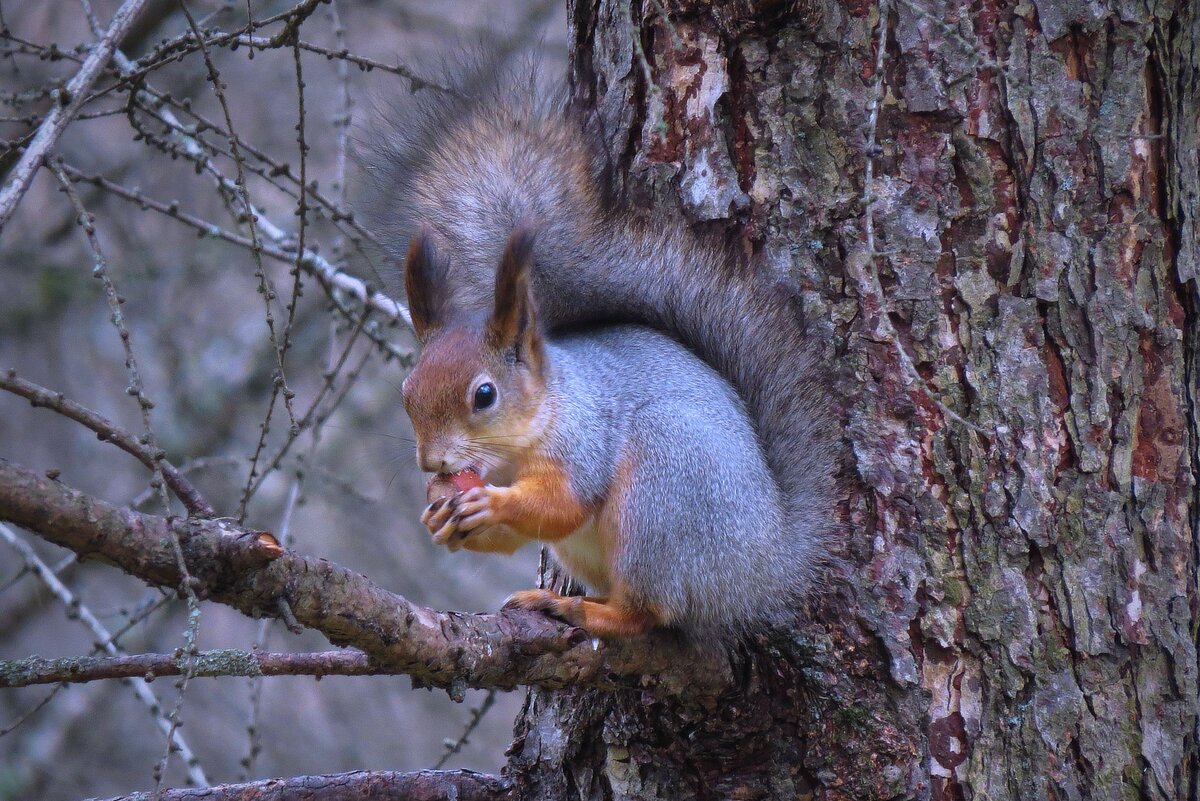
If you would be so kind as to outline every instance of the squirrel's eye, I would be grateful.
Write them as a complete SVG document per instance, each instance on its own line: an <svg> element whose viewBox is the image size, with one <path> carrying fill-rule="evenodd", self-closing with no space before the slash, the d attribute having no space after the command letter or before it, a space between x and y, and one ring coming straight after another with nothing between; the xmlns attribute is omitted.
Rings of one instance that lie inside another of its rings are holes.
<svg viewBox="0 0 1200 801"><path fill-rule="evenodd" d="M497 394L496 389L491 382L482 384L475 390L473 401L473 409L477 411L488 408L494 404Z"/></svg>

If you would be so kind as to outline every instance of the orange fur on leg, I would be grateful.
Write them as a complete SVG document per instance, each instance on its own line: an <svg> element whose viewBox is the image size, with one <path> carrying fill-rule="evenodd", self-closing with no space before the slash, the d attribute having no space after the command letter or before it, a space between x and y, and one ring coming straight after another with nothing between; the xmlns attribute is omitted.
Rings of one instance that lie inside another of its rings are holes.
<svg viewBox="0 0 1200 801"><path fill-rule="evenodd" d="M465 547L471 550L510 553L521 545L510 536L488 536L486 541L469 546L468 542L487 532L503 529L526 540L557 541L571 534L585 523L592 513L578 501L570 488L566 473L557 463L545 458L535 458L510 487L488 485L474 488L434 502L423 512L422 521L430 530L436 543L453 551Z"/></svg>
<svg viewBox="0 0 1200 801"><path fill-rule="evenodd" d="M557 541L569 535L581 527L592 514L576 497L570 487L567 474L559 464L547 458L534 459L510 487L488 487L492 521L509 527L532 540Z"/></svg>

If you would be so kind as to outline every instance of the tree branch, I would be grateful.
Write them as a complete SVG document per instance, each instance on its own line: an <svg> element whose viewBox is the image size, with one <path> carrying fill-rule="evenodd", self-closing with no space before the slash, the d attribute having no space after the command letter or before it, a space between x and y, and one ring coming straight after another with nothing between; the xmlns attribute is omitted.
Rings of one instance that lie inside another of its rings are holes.
<svg viewBox="0 0 1200 801"><path fill-rule="evenodd" d="M255 246L250 237L229 231L178 208L178 203L163 203L99 175L90 174L63 163L63 170L74 179L88 182L123 199L171 217L201 233L230 243L248 250L253 250ZM307 270L325 286L335 288L353 297L368 308L379 312L389 320L408 321L407 312L401 304L357 278L335 268L311 249L306 249L300 256L300 266ZM258 242L258 247L262 254L284 263L296 264L297 256L289 243L278 244L280 237ZM399 358L404 358L410 354L393 352Z"/></svg>
<svg viewBox="0 0 1200 801"><path fill-rule="evenodd" d="M408 773L385 771L357 771L348 773L263 780L241 784L232 784L200 789L191 788L162 791L159 797L162 801L504 801L512 797L511 781L497 776L466 770L442 771L425 770ZM150 801L154 793L136 793L107 801Z"/></svg>
<svg viewBox="0 0 1200 801"><path fill-rule="evenodd" d="M0 519L9 520L85 557L102 559L153 585L176 589L181 577L170 542L176 534L200 596L224 603L254 617L277 614L277 601L285 599L300 624L321 631L333 644L360 648L379 666L411 676L415 685L446 687L453 698L469 687L509 689L521 684L552 688L574 685L611 689L640 687L665 693L715 696L731 685L735 671L722 655L700 653L663 636L602 643L537 613L507 611L492 615L440 612L419 606L379 587L365 577L328 562L283 550L269 533L246 530L223 520L162 518L111 505L0 458Z"/></svg>
<svg viewBox="0 0 1200 801"><path fill-rule="evenodd" d="M35 656L19 660L0 660L0 689L64 682L81 683L106 679L142 678L149 680L159 677L181 675L189 669L183 656L151 653L110 657L72 657L49 659ZM321 677L328 675L357 676L390 674L394 672L370 662L366 654L353 650L312 653L261 653L237 649L221 649L194 654L190 675L194 677L232 677L298 675Z"/></svg>
<svg viewBox="0 0 1200 801"><path fill-rule="evenodd" d="M102 38L93 48L76 74L70 79L65 88L55 93L58 103L47 113L37 132L14 169L12 179L0 194L0 231L4 227L30 184L34 175L67 126L72 121L87 98L89 90L113 55L119 42L132 25L147 0L126 0L114 15L109 27Z"/></svg>
<svg viewBox="0 0 1200 801"><path fill-rule="evenodd" d="M164 482L180 500L191 514L211 518L215 513L212 507L193 485L171 464L160 456L154 448L144 444L135 436L98 413L68 399L64 395L23 379L12 369L0 373L0 390L4 390L25 398L36 408L47 408L79 423L95 432L100 440L110 442L135 457L151 470L161 469Z"/></svg>
<svg viewBox="0 0 1200 801"><path fill-rule="evenodd" d="M121 632L110 632L86 604L59 580L54 571L39 558L31 546L13 532L9 526L0 524L0 537L19 553L26 564L52 594L58 598L69 613L73 613L82 624L87 627L96 638L95 650L104 651L114 657L120 654L118 640ZM190 781L199 786L208 786L209 782L197 757L177 728L176 722L163 710L161 701L151 689L144 684L130 684L131 689L140 702L145 705L166 737L169 751L177 751L185 764ZM47 698L53 697L54 691Z"/></svg>
<svg viewBox="0 0 1200 801"><path fill-rule="evenodd" d="M14 171L15 177L0 195L0 232L23 195L34 173L66 126L87 98L87 92L102 68L111 58L127 80L132 74L143 75L149 70L140 68L116 47L145 0L127 0L116 14L108 31L66 88L70 100L67 108L57 107L48 115ZM411 327L411 318L406 306L371 287L365 282L342 271L311 247L300 252L298 263L302 268L321 279L323 286L334 286L383 313L390 319L402 321ZM179 139L186 154L210 174L220 190L237 194L238 185L218 171L194 137L180 133ZM276 225L258 208L250 204L244 211L249 222L268 240L284 250L291 246L292 238L286 230ZM251 30L283 20L290 30L310 14L317 2L304 2L283 13L264 20L250 21ZM169 108L163 107L160 113L163 120L175 130L182 132L185 127ZM89 76L86 85L74 86L104 49L104 57ZM43 133L53 120L53 139L39 146ZM413 76L406 76L416 84L438 88L435 83ZM159 101L148 93L137 92L139 99L144 94L147 105L156 105ZM298 260L295 254L289 254L282 260L294 263ZM40 149L35 159L30 158L36 147ZM119 31L115 31L119 23L124 23ZM65 103L68 98L60 95Z"/></svg>

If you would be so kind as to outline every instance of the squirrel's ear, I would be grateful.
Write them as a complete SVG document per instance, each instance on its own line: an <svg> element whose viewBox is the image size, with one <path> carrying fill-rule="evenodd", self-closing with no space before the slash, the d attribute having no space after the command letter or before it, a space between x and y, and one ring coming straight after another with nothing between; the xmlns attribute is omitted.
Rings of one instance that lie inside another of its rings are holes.
<svg viewBox="0 0 1200 801"><path fill-rule="evenodd" d="M405 287L414 329L420 342L425 343L433 331L440 327L447 309L446 284L447 264L439 257L430 235L423 228L410 241L405 268Z"/></svg>
<svg viewBox="0 0 1200 801"><path fill-rule="evenodd" d="M534 238L533 230L521 225L510 236L497 272L495 291L495 306L488 324L488 335L490 343L499 350L514 350L518 359L530 362L540 362L542 342L536 319L536 310L529 283L529 273L532 266Z"/></svg>

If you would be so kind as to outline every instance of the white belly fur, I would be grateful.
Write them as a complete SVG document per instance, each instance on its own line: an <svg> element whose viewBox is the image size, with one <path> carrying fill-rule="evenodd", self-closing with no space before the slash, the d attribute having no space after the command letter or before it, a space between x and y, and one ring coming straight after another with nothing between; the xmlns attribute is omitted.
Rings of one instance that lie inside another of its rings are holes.
<svg viewBox="0 0 1200 801"><path fill-rule="evenodd" d="M594 520L590 520L570 535L552 546L558 560L572 576L584 582L591 590L604 595L609 592L609 566L602 543L601 534Z"/></svg>

